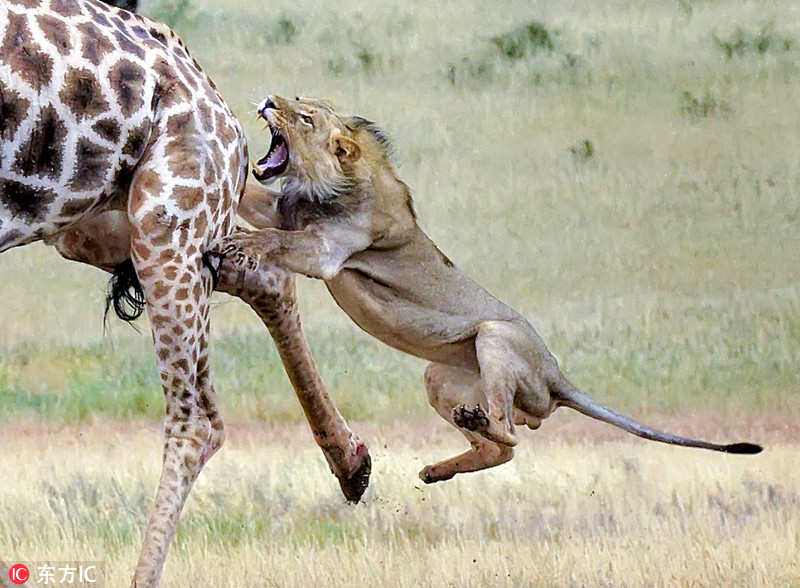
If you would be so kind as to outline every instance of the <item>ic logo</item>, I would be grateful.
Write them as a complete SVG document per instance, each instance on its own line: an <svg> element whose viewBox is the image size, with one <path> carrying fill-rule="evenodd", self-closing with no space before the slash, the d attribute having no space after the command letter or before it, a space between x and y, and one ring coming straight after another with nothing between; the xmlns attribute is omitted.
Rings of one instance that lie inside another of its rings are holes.
<svg viewBox="0 0 800 588"><path fill-rule="evenodd" d="M28 568L22 564L16 564L9 569L9 578L14 584L21 585L28 581L30 576Z"/></svg>

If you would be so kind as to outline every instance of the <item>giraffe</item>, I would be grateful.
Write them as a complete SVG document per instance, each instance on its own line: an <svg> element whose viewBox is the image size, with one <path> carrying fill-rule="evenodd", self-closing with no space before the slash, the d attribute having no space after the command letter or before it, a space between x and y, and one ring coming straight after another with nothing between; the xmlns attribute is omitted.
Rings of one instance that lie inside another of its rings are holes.
<svg viewBox="0 0 800 588"><path fill-rule="evenodd" d="M208 354L210 296L214 289L239 297L254 309L272 334L316 439L348 499L358 500L367 485L370 463L367 447L353 434L327 395L302 333L292 274L273 267L246 273L212 252L231 229L247 177L247 148L241 127L215 87L170 28L95 0L0 0L0 252L40 240L52 246L65 258L89 264L128 279L122 283L137 287L147 310L166 405L161 475L131 586L157 587L182 508L201 469L224 442L225 434L210 376Z"/></svg>

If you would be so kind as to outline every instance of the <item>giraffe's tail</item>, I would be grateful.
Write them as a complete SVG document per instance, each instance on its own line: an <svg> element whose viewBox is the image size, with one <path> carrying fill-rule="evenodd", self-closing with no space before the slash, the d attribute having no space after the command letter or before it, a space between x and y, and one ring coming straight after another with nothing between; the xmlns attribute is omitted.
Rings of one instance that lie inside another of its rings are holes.
<svg viewBox="0 0 800 588"><path fill-rule="evenodd" d="M109 311L112 307L118 318L129 323L134 321L142 315L146 307L145 296L137 276L132 260L127 259L116 266L108 286L106 298L106 306L103 320L107 319Z"/></svg>

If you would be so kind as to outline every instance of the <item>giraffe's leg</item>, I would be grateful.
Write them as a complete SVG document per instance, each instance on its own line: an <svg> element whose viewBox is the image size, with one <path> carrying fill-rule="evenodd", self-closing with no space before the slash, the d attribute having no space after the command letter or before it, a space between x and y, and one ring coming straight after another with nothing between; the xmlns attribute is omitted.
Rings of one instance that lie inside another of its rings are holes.
<svg viewBox="0 0 800 588"><path fill-rule="evenodd" d="M217 289L240 298L253 308L270 331L315 438L348 501L357 502L368 486L371 467L371 461L367 447L351 430L332 402L319 374L302 330L297 304L294 274L277 268L259 267L257 272L246 272L225 261L220 266L218 258L213 257L208 261L216 268L219 264ZM112 273L116 266L130 257L131 229L126 212L111 210L80 223L50 242L65 258L89 264Z"/></svg>
<svg viewBox="0 0 800 588"><path fill-rule="evenodd" d="M191 488L204 465L223 443L225 435L209 373L208 350L210 297L213 289L211 273L203 262L203 241L192 228L165 216L163 203L168 194L147 194L146 188L133 185L131 191L131 207L138 209L132 220L131 254L145 296L159 370L166 403L162 473L132 585L140 588L157 586L167 553L181 512Z"/></svg>
<svg viewBox="0 0 800 588"><path fill-rule="evenodd" d="M471 449L455 457L425 467L418 476L427 484L452 478L455 474L482 470L504 463L512 459L514 454L513 448L490 440L477 433L469 431L456 422L454 409L465 404L474 406L486 401L481 376L477 372L436 363L430 363L425 373L425 384L430 404L440 415L463 434L472 445Z"/></svg>
<svg viewBox="0 0 800 588"><path fill-rule="evenodd" d="M255 271L243 270L226 260L220 265L218 289L240 298L250 305L269 329L285 368L307 418L316 442L320 446L331 469L338 480L343 494L348 501L357 502L368 486L371 464L367 446L354 434L331 400L320 376L302 329L295 290L295 277L293 273L261 264Z"/></svg>

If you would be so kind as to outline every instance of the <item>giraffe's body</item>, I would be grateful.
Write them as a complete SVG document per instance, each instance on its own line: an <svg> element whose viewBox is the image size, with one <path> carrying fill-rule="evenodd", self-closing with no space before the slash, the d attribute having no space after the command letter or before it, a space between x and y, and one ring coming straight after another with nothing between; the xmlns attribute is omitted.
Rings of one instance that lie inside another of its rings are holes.
<svg viewBox="0 0 800 588"><path fill-rule="evenodd" d="M166 403L164 462L160 484L132 585L156 586L185 499L202 467L225 440L208 365L209 303L214 284L206 253L212 251L230 229L245 186L247 163L245 138L238 123L212 83L188 53L182 42L165 26L93 0L0 0L0 251L39 240L55 245L61 255L111 271L122 261L131 258L146 300ZM217 268L219 288L247 301L270 328L304 406L316 408L307 413L317 439L345 490L355 471L369 463L365 446L354 437L327 397L302 336L294 294L293 275L278 269L246 275L224 262Z"/></svg>

